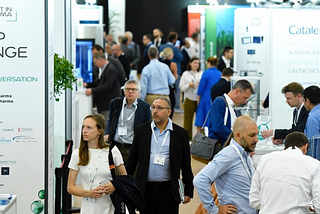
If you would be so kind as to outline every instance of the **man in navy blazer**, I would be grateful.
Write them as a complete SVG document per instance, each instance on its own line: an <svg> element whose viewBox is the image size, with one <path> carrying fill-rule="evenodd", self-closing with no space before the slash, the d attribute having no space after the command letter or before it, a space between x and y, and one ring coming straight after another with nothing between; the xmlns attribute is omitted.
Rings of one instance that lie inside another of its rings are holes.
<svg viewBox="0 0 320 214"><path fill-rule="evenodd" d="M221 96L226 93L227 93L231 90L231 86L230 79L231 81L231 76L233 76L234 71L230 68L224 68L222 72L220 80L215 84L211 87L211 98L212 102L214 101L216 97Z"/></svg>
<svg viewBox="0 0 320 214"><path fill-rule="evenodd" d="M145 207L139 212L142 214L179 214L179 205L182 201L179 192L179 184L180 172L182 175L182 180L184 184L184 203L189 203L193 195L193 183L192 185L193 176L191 166L189 139L187 130L173 123L169 117L171 110L171 105L169 100L164 97L157 97L154 101L151 107L153 121L141 125L136 128L133 142L126 167L128 175L133 175L137 169L135 180L145 199Z"/></svg>
<svg viewBox="0 0 320 214"><path fill-rule="evenodd" d="M135 80L128 80L125 84L123 89L124 91L125 97L119 97L111 100L110 105L110 112L105 133L105 141L109 140L112 144L117 146L121 153L124 161L126 163L129 153L131 145L133 140L135 127L143 123L149 122L151 120L150 105L144 101L138 98L139 93L140 89L139 83Z"/></svg>
<svg viewBox="0 0 320 214"><path fill-rule="evenodd" d="M220 141L223 145L229 136L232 131L231 128L238 115L234 109L235 106L238 106L246 103L248 99L254 91L253 87L252 87L251 83L244 79L236 82L236 83L232 88L228 94L224 94L222 98L217 97L211 105L210 110L210 115L211 121L209 129L209 137Z"/></svg>

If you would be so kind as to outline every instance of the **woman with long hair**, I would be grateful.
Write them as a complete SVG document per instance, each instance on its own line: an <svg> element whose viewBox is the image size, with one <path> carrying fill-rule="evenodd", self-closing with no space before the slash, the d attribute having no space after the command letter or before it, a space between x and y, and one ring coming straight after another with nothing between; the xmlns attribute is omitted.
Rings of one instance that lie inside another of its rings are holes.
<svg viewBox="0 0 320 214"><path fill-rule="evenodd" d="M207 60L207 70L203 72L203 73L199 86L197 94L198 96L198 107L196 113L196 117L195 124L197 127L197 132L200 132L200 130L210 109L211 103L211 95L210 97L211 88L214 84L218 82L221 77L221 73L217 68L218 62L219 64L219 59L216 57L209 57ZM205 126L209 127L210 122L210 118L208 116Z"/></svg>
<svg viewBox="0 0 320 214"><path fill-rule="evenodd" d="M179 86L182 92L184 92L185 99L184 104L184 122L183 126L189 133L189 140L192 140L193 136L192 133L193 121L194 113L196 112L197 106L197 102L198 98L197 93L198 88L202 73L200 70L200 62L199 58L195 57L192 57L189 62L187 69L182 75Z"/></svg>
<svg viewBox="0 0 320 214"><path fill-rule="evenodd" d="M67 188L69 193L76 196L83 197L81 205L81 214L114 214L114 207L110 198L110 194L116 191L110 180L112 180L112 176L109 167L109 162L108 158L109 152L109 145L104 142L105 120L103 115L95 114L86 116L83 122L81 136L80 147L74 150L68 167L70 168ZM116 169L119 175L126 175L126 172L120 152L115 146L112 150L113 157ZM83 187L83 189L81 189L76 186L77 175L80 174Z"/></svg>

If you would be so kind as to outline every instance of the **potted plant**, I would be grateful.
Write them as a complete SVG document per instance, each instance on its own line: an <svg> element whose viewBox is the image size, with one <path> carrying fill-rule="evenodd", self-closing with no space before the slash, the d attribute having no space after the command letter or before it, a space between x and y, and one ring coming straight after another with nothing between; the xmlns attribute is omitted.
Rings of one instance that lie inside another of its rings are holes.
<svg viewBox="0 0 320 214"><path fill-rule="evenodd" d="M59 96L68 88L73 89L72 85L77 79L74 75L73 68L74 68L73 64L68 61L65 57L61 57L57 54L55 52L54 57L54 96L56 101L59 101Z"/></svg>

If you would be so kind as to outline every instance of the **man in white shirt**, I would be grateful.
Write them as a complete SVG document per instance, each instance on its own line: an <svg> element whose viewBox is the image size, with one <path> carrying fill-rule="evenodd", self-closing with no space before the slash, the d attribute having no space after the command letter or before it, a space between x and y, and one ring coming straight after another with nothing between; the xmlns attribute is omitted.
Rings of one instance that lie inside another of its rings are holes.
<svg viewBox="0 0 320 214"><path fill-rule="evenodd" d="M310 156L306 156L308 145L308 138L302 133L298 132L294 132L287 135L285 139L285 150L273 152L262 156L253 178L249 196L250 206L256 209L260 209L260 214L268 214L273 213L282 214L299 213L304 214L309 212L308 205L311 201L313 205L316 213L320 213L320 162Z"/></svg>
<svg viewBox="0 0 320 214"><path fill-rule="evenodd" d="M233 68L233 64L232 61L234 53L234 51L232 47L228 46L227 46L224 48L223 55L219 60L219 63L217 67L218 69L218 70L222 71L225 68Z"/></svg>

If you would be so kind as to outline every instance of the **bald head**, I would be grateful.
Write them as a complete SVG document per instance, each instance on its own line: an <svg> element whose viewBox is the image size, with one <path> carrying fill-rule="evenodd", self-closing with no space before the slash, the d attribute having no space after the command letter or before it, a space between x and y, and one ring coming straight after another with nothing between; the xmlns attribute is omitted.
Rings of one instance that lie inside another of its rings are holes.
<svg viewBox="0 0 320 214"><path fill-rule="evenodd" d="M121 51L120 45L116 44L114 44L114 46L113 44L111 48L112 54L113 56L118 57L122 54L122 49Z"/></svg>
<svg viewBox="0 0 320 214"><path fill-rule="evenodd" d="M253 152L255 148L258 141L257 134L258 136L259 131L257 125L254 120L247 116L239 116L234 123L233 128L233 130L234 140L245 149L245 151L249 152Z"/></svg>

